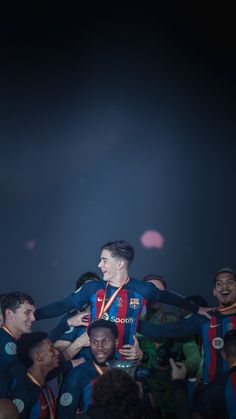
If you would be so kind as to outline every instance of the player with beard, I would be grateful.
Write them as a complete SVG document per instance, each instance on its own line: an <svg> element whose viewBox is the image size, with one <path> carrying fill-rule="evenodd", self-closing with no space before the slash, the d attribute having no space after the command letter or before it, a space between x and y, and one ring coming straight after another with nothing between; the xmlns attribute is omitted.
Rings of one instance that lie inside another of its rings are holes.
<svg viewBox="0 0 236 419"><path fill-rule="evenodd" d="M219 304L218 308L210 312L211 316L210 320L205 317L197 315L193 315L189 318L176 322L163 325L157 325L140 322L138 331L149 337L159 339L173 337L191 336L195 334L201 334L203 339L203 382L208 383L228 369L228 362L221 357L221 351L223 347L223 340L226 333L230 330L236 329L236 273L230 268L226 267L217 272L214 281L213 295L217 298Z"/></svg>
<svg viewBox="0 0 236 419"><path fill-rule="evenodd" d="M116 324L113 322L101 319L90 324L87 331L90 341L90 346L93 358L93 360L85 362L72 370L68 372L63 382L58 400L57 418L62 419L73 418L78 407L80 411L87 411L91 401L91 395L92 387L97 378L107 370L106 362L116 358L116 350L118 343L118 330Z"/></svg>

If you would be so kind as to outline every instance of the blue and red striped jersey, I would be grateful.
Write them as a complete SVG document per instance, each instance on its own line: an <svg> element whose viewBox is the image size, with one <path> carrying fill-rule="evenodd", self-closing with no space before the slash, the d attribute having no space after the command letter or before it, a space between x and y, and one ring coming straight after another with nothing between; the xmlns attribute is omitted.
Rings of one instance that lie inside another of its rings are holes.
<svg viewBox="0 0 236 419"><path fill-rule="evenodd" d="M207 383L213 380L213 379L227 370L228 365L221 355L221 350L223 346L223 340L224 336L229 330L236 329L236 313L228 315L220 312L216 310L210 313L212 317L211 320L203 316L197 315L193 315L187 319L185 319L175 322L162 325L155 325L144 321L140 321L138 329L138 332L148 337L156 339L170 338L191 336L195 334L201 334L203 338L204 364L203 373L203 379L204 383Z"/></svg>
<svg viewBox="0 0 236 419"><path fill-rule="evenodd" d="M147 282L142 282L136 279L130 279L121 290L106 313L104 313L103 318L116 322L119 332L119 349L125 344L133 344L133 336L136 332L141 312L144 305L149 301L157 301L182 307L195 312L198 310L198 306L192 304L175 294L160 290L151 283ZM65 299L48 305L37 310L35 314L37 320L47 318L55 317L61 315L74 309L78 309L86 303L90 302L91 306L91 320L96 319L99 315L106 287L106 283L103 279L99 281L93 281L84 285L80 291L74 293ZM106 298L109 299L117 288L109 285L107 289L107 293Z"/></svg>
<svg viewBox="0 0 236 419"><path fill-rule="evenodd" d="M46 384L42 387L40 387L34 383L26 376L21 382L19 382L11 394L11 399L16 405L21 419L32 419L36 418L41 419L50 419L50 405L55 418L56 418L56 403L55 398L50 387Z"/></svg>
<svg viewBox="0 0 236 419"><path fill-rule="evenodd" d="M204 353L203 376L203 382L207 383L211 381L216 377L221 374L227 371L228 367L227 361L222 357L221 353L224 343L224 337L226 333L230 330L236 329L236 315L224 315L219 312L215 312L212 316L211 320L204 324L202 328L203 344Z"/></svg>
<svg viewBox="0 0 236 419"><path fill-rule="evenodd" d="M70 370L66 375L63 381L58 399L57 410L57 419L69 419L73 418L78 407L80 411L86 411L91 403L91 394L93 385L99 375L92 361L87 361L87 362L76 367Z"/></svg>

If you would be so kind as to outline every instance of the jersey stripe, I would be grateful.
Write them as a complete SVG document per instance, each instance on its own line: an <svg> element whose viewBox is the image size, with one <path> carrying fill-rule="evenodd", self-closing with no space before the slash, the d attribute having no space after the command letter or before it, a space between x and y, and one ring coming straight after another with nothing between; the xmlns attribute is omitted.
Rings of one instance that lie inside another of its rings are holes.
<svg viewBox="0 0 236 419"><path fill-rule="evenodd" d="M146 303L146 299L136 292L133 293L135 299L136 297L139 301L139 306L135 309L134 310L134 314L133 318L134 322L131 324L130 331L130 338L132 339L130 343L133 343L133 336L135 335L142 310L143 307Z"/></svg>
<svg viewBox="0 0 236 419"><path fill-rule="evenodd" d="M82 407L83 411L86 411L91 403L92 399L91 398L92 393L92 389L95 383L96 383L97 377L92 380L84 387L83 396L83 405Z"/></svg>
<svg viewBox="0 0 236 419"><path fill-rule="evenodd" d="M127 310L128 300L127 289L122 289L116 299L114 303L117 307L117 319L123 320L122 319L126 320L127 318ZM124 335L126 327L128 330L129 328L129 324L119 321L121 322L116 322L118 328L119 334L119 340L118 349L122 348L124 340Z"/></svg>
<svg viewBox="0 0 236 419"><path fill-rule="evenodd" d="M205 342L207 343L207 347L208 351L205 350L205 344L204 347L205 361L204 363L207 370L207 381L205 381L205 376L204 378L204 382L209 382L214 376L216 368L216 350L213 348L212 343L213 339L216 337L217 327L216 328L217 322L217 318L212 316L211 321L205 325L206 329L208 329L207 338Z"/></svg>
<svg viewBox="0 0 236 419"><path fill-rule="evenodd" d="M236 315L228 316L217 316L212 315L211 322L203 324L203 334L204 356L204 364L203 379L205 384L211 381L217 376L228 370L228 364L221 355L221 347L214 348L213 343L214 345L213 339L218 338L223 340L224 336L228 331L232 329L236 329Z"/></svg>

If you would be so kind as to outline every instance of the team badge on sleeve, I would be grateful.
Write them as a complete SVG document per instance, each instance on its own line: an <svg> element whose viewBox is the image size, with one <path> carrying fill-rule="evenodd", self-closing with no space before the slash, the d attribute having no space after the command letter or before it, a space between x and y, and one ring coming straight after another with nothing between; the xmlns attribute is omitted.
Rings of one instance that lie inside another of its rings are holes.
<svg viewBox="0 0 236 419"><path fill-rule="evenodd" d="M19 414L20 412L21 414L24 409L24 402L20 399L14 399L13 402L16 406L18 410Z"/></svg>
<svg viewBox="0 0 236 419"><path fill-rule="evenodd" d="M117 297L116 302L115 300L115 305L120 308L123 306L123 299L121 297Z"/></svg>
<svg viewBox="0 0 236 419"><path fill-rule="evenodd" d="M16 344L13 342L8 342L5 346L5 352L9 355L15 355L16 353Z"/></svg>
<svg viewBox="0 0 236 419"><path fill-rule="evenodd" d="M70 393L66 392L67 393L63 393L61 396L60 400L60 404L63 406L68 406L72 403L73 399L72 395Z"/></svg>
<svg viewBox="0 0 236 419"><path fill-rule="evenodd" d="M130 298L130 302L129 304L130 308L135 309L139 307L139 298Z"/></svg>

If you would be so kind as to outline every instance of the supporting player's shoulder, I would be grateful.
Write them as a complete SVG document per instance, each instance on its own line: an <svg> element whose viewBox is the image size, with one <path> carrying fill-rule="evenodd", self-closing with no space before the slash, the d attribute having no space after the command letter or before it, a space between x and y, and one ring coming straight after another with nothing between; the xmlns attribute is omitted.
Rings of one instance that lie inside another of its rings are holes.
<svg viewBox="0 0 236 419"><path fill-rule="evenodd" d="M9 333L6 332L2 326L0 329L0 337L10 337Z"/></svg>
<svg viewBox="0 0 236 419"><path fill-rule="evenodd" d="M92 378L94 375L94 371L96 371L94 366L93 361L89 360L85 362L72 369L69 373L72 373L72 375L77 377L79 381L83 381L84 377L87 377Z"/></svg>
<svg viewBox="0 0 236 419"><path fill-rule="evenodd" d="M12 391L10 395L12 399L16 398L18 399L19 398L25 401L30 401L31 403L37 400L39 392L40 392L40 388L35 384L26 376L19 381L18 381L16 385Z"/></svg>
<svg viewBox="0 0 236 419"><path fill-rule="evenodd" d="M0 340L1 346L5 343L10 342L14 342L14 343L16 342L14 338L2 328L0 328Z"/></svg>

